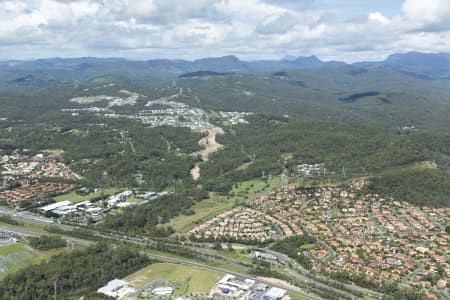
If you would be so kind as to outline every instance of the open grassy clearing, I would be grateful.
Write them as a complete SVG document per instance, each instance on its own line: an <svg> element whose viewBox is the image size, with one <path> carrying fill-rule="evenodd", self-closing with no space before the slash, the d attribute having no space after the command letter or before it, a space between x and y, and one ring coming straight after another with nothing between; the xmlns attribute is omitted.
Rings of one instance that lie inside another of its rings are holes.
<svg viewBox="0 0 450 300"><path fill-rule="evenodd" d="M209 291L214 285L224 274L203 269L168 263L157 263L144 268L124 278L124 280L130 282L134 288L141 288L146 284L156 280L166 280L169 284L173 284L177 286L175 293L175 295L181 295L200 294L204 295L209 293Z"/></svg>
<svg viewBox="0 0 450 300"><path fill-rule="evenodd" d="M207 113L208 117L212 119L221 119L221 117L218 112L217 112L213 110L212 110L208 112Z"/></svg>
<svg viewBox="0 0 450 300"><path fill-rule="evenodd" d="M306 300L307 298L302 297L298 295L292 293L288 293L288 294L291 298L293 300Z"/></svg>
<svg viewBox="0 0 450 300"><path fill-rule="evenodd" d="M63 151L65 150L59 149L45 149L47 150L43 150L44 154L49 155L60 155L65 152Z"/></svg>
<svg viewBox="0 0 450 300"><path fill-rule="evenodd" d="M249 199L253 199L261 195L269 192L273 189L280 184L281 179L280 175L272 178L266 182L265 180L259 179L252 180L239 183L236 184L231 191L230 194L231 199L238 201L244 201Z"/></svg>
<svg viewBox="0 0 450 300"><path fill-rule="evenodd" d="M239 260L243 262L251 264L253 261L254 260L248 257L249 251L248 251L245 249L235 249L231 252L227 250L227 246L226 245L222 245L222 247L225 249L222 251L218 251L216 255L221 256L227 257L232 259Z"/></svg>
<svg viewBox="0 0 450 300"><path fill-rule="evenodd" d="M243 164L236 168L236 170L246 170L252 163L253 165L253 161L251 161L249 162L243 163Z"/></svg>
<svg viewBox="0 0 450 300"><path fill-rule="evenodd" d="M52 256L66 252L72 250L68 248L62 248L45 251L40 251L32 248L25 239L24 240L20 240L18 244L13 245L4 247L0 247L0 280L8 274L13 273L19 270L32 264L37 264L43 261L49 260ZM84 246L76 245L75 248L76 249L82 248Z"/></svg>
<svg viewBox="0 0 450 300"><path fill-rule="evenodd" d="M253 180L240 183L235 186L230 193L230 196L221 196L211 192L209 199L196 203L191 209L196 213L191 215L180 215L171 220L170 224L174 229L178 233L184 234L198 225L232 208L235 204L246 200L255 198L260 195L268 192L277 186L280 182L280 177L274 177L267 183L260 179Z"/></svg>
<svg viewBox="0 0 450 300"><path fill-rule="evenodd" d="M178 216L171 221L170 225L174 228L177 233L186 233L193 228L199 224L233 207L235 203L234 200L228 199L211 194L210 198L206 200L196 203L191 209L196 213L192 215L182 215Z"/></svg>
<svg viewBox="0 0 450 300"><path fill-rule="evenodd" d="M129 198L128 197L127 202L135 204L139 204L143 202L144 200L144 199L133 196Z"/></svg>
<svg viewBox="0 0 450 300"><path fill-rule="evenodd" d="M68 200L72 202L72 203L76 203L93 199L94 198L104 195L109 196L117 193L121 191L123 189L117 188L108 188L96 193L92 193L88 195L82 196L84 195L79 195L74 191L70 192L66 194L60 195L53 198L56 202L59 202Z"/></svg>
<svg viewBox="0 0 450 300"><path fill-rule="evenodd" d="M52 256L71 251L71 249L65 248L54 249L46 251L39 251L29 246L26 240L20 240L18 244L13 245L4 247L0 247L0 280L8 274L15 272L22 268L32 264L37 264L43 261L48 261ZM76 249L84 246L77 245L75 248Z"/></svg>
<svg viewBox="0 0 450 300"><path fill-rule="evenodd" d="M214 267L220 268L231 272L235 272L240 273L247 274L249 273L245 269L239 268L225 264L226 263L219 263L212 261L207 261L192 259L168 253L155 250L151 250L147 249L143 252L150 254L151 254L157 255L169 258L173 258L182 259L183 261L200 263ZM139 248L135 248L140 250L142 250Z"/></svg>
<svg viewBox="0 0 450 300"><path fill-rule="evenodd" d="M21 243L14 245L3 247L0 248L0 279L10 273L14 272L27 265L39 262L39 259L31 248L27 246L23 241Z"/></svg>

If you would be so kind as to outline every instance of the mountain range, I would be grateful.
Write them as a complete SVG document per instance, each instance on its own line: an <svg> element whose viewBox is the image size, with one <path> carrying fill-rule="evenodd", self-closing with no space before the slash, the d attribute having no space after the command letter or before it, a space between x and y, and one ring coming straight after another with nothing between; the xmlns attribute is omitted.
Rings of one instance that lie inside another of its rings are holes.
<svg viewBox="0 0 450 300"><path fill-rule="evenodd" d="M91 57L79 58L54 58L23 61L8 60L0 62L0 84L9 87L43 87L57 83L64 83L89 79L98 76L111 75L140 81L173 79L191 73L199 72L197 76L205 76L216 75L209 72L220 73L267 73L285 70L300 70L333 69L353 67L356 73L364 72L370 69L385 69L403 74L423 80L450 80L450 53L428 53L410 52L402 54L393 54L383 61L375 62L361 62L350 64L339 61L323 61L315 56L301 57L294 58L290 57L279 60L264 60L244 61L234 56L227 56L215 58L205 58L192 61L160 59L143 61L129 60L121 58L95 58Z"/></svg>

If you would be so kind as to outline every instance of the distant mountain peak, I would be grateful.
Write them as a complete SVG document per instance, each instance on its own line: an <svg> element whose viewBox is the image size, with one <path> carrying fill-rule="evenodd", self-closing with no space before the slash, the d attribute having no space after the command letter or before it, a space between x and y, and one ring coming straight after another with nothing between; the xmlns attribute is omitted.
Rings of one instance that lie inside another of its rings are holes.
<svg viewBox="0 0 450 300"><path fill-rule="evenodd" d="M241 62L238 57L237 57L233 55L226 55L228 56L216 57L211 57L199 59L194 61L194 63L209 62L215 61L220 62L238 63Z"/></svg>

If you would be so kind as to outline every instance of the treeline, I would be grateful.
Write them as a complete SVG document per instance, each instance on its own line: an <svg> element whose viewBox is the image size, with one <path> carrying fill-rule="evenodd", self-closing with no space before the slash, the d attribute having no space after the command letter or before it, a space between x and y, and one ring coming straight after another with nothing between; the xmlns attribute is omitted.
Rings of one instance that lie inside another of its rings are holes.
<svg viewBox="0 0 450 300"><path fill-rule="evenodd" d="M43 235L39 237L29 237L28 239L31 246L36 249L41 251L45 251L53 249L66 247L67 244L66 241L59 236L51 235L53 236L47 235Z"/></svg>
<svg viewBox="0 0 450 300"><path fill-rule="evenodd" d="M166 237L174 233L173 229L169 226L164 226L160 225L168 222L176 216L189 209L196 202L206 199L208 195L202 188L186 188L178 187L177 192L165 195L157 198L148 203L125 209L122 213L114 215L108 215L104 221L98 225L107 230L115 230L132 234L143 234L155 237Z"/></svg>
<svg viewBox="0 0 450 300"><path fill-rule="evenodd" d="M81 228L77 228L69 230L65 230L60 228L60 227L52 225L45 228L46 231L51 234L65 235L78 238L81 239L95 241L100 241L101 239L100 237L96 236L90 231L86 229Z"/></svg>
<svg viewBox="0 0 450 300"><path fill-rule="evenodd" d="M37 299L77 299L84 295L90 295L109 281L116 278L121 278L137 270L150 263L149 259L141 255L136 251L123 246L111 246L103 243L94 245L84 250L75 250L68 254L62 254L51 257L48 262L43 262L37 265L31 265L13 274L8 275L0 283L0 299ZM90 299L98 299L94 297Z"/></svg>
<svg viewBox="0 0 450 300"><path fill-rule="evenodd" d="M310 270L312 266L310 257L303 254L302 246L307 246L316 243L316 239L314 237L307 235L302 235L300 236L296 236L283 239L278 241L271 246L271 249L278 252L283 253L297 261L301 265Z"/></svg>
<svg viewBox="0 0 450 300"><path fill-rule="evenodd" d="M406 201L418 206L441 207L448 207L450 203L450 170L440 169L407 169L403 170L397 170L370 179L370 185L366 188L366 192L377 193L386 197L392 197L397 200Z"/></svg>
<svg viewBox="0 0 450 300"><path fill-rule="evenodd" d="M0 214L0 222L6 223L12 225L22 225L24 224L14 219L10 216L8 215ZM0 205L4 205L2 204L0 203Z"/></svg>

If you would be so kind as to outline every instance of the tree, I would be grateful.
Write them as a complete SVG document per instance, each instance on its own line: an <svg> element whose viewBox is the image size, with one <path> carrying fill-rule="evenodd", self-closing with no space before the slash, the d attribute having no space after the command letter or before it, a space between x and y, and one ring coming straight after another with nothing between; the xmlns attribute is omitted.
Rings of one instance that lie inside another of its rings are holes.
<svg viewBox="0 0 450 300"><path fill-rule="evenodd" d="M217 240L214 242L213 249L220 251L223 250L222 245L220 241L221 240Z"/></svg>

